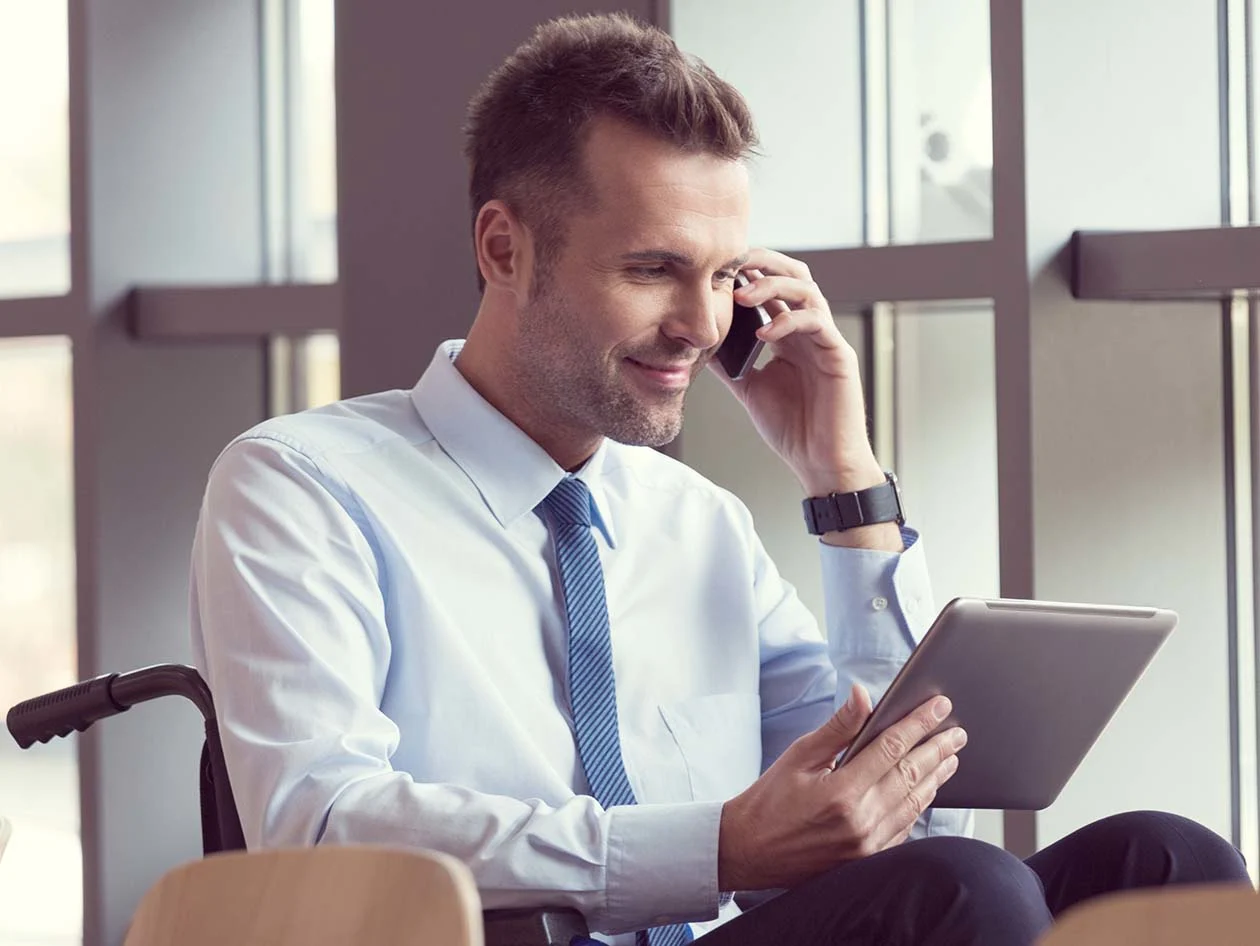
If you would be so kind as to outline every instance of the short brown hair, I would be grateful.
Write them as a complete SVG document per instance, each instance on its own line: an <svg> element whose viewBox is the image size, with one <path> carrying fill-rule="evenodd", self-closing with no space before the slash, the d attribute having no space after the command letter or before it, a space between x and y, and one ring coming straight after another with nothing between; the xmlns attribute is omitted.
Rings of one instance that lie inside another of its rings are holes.
<svg viewBox="0 0 1260 946"><path fill-rule="evenodd" d="M470 167L470 193L473 225L482 206L494 197L504 200L536 234L539 264L544 270L564 245L566 217L594 199L593 188L581 164L581 147L592 117L615 117L688 151L737 160L753 155L758 142L749 107L741 94L696 57L683 53L667 33L624 14L568 16L544 23L488 77L469 104L465 128L465 151ZM484 280L478 272L479 287L484 289Z"/></svg>

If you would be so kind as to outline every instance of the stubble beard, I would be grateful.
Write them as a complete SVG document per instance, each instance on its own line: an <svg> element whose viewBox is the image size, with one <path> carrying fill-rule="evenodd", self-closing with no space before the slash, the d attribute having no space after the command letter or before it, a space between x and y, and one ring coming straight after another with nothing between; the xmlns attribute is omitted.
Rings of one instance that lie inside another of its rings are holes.
<svg viewBox="0 0 1260 946"><path fill-rule="evenodd" d="M535 294L520 312L518 347L518 387L533 409L560 425L597 434L627 445L659 447L675 439L681 430L683 415L683 393L655 397L634 390L624 375L623 356L596 351L587 345L588 334L580 313L569 306L552 287L550 278L540 278ZM649 358L655 353L642 351L643 358Z"/></svg>

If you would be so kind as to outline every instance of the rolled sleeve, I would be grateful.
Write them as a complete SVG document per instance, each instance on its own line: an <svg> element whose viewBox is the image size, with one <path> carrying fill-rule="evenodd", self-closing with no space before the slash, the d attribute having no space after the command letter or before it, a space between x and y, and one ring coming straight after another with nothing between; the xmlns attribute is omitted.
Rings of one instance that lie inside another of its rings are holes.
<svg viewBox="0 0 1260 946"><path fill-rule="evenodd" d="M607 912L599 924L602 932L614 933L648 927L713 919L718 915L720 892L718 888L718 841L722 802L694 802L682 804L655 804L619 807L608 809ZM652 914L645 915L645 905L651 905Z"/></svg>

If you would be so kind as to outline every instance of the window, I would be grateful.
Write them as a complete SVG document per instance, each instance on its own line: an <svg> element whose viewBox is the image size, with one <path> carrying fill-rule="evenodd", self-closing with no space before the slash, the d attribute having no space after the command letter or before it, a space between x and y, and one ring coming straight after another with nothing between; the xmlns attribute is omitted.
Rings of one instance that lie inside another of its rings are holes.
<svg viewBox="0 0 1260 946"><path fill-rule="evenodd" d="M64 294L70 285L69 242L67 8L63 1L0 0L0 298Z"/></svg>
<svg viewBox="0 0 1260 946"><path fill-rule="evenodd" d="M992 236L992 100L989 55L988 0L919 0L913 3L889 4L890 130L892 179L892 240L899 243L986 239Z"/></svg>
<svg viewBox="0 0 1260 946"><path fill-rule="evenodd" d="M71 368L70 345L64 337L0 341L0 708L77 681L72 477ZM0 811L14 822L13 838L0 867L0 942L65 946L81 942L81 865L76 740L59 738L35 751L20 751L5 732L0 744Z"/></svg>
<svg viewBox="0 0 1260 946"><path fill-rule="evenodd" d="M298 183L294 208L295 278L301 281L331 282L337 279L337 206L335 140L334 37L334 0L296 0L297 34L295 100L293 104L297 122L296 147L293 156L293 172Z"/></svg>
<svg viewBox="0 0 1260 946"><path fill-rule="evenodd" d="M267 57L265 102L269 105L266 136L270 275L274 281L335 282L337 278L337 206L335 141L334 0L269 0L264 7L264 39ZM281 414L326 404L340 397L338 338L335 333L317 333L306 337L273 337L270 349L270 414Z"/></svg>

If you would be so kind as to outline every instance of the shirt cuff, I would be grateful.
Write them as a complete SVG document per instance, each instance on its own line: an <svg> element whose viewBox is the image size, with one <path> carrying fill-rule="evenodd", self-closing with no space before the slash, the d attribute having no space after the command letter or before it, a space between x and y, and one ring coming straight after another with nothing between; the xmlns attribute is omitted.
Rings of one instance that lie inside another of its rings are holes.
<svg viewBox="0 0 1260 946"><path fill-rule="evenodd" d="M852 656L903 661L922 638L936 617L923 542L915 530L903 526L902 535L905 548L901 553L820 544L825 604L829 621L844 621L844 626L830 627L828 636L834 657L842 659Z"/></svg>
<svg viewBox="0 0 1260 946"><path fill-rule="evenodd" d="M651 804L613 807L608 810L607 915L599 925L601 932L614 933L662 925L711 919L717 917L720 892L718 888L718 842L722 802L695 802L680 804Z"/></svg>

